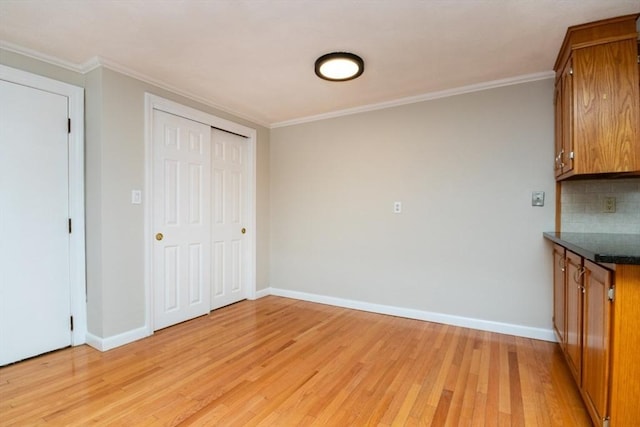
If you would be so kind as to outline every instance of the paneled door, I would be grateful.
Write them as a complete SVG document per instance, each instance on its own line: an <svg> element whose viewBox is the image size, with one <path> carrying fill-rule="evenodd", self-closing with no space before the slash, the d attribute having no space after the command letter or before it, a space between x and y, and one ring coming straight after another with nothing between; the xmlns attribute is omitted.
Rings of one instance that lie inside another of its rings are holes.
<svg viewBox="0 0 640 427"><path fill-rule="evenodd" d="M246 138L224 131L212 129L213 168L212 177L213 204L212 208L213 244L213 254L211 298L211 310L242 300L247 297L247 234L255 231L247 229L248 209L248 171L247 167L248 151Z"/></svg>
<svg viewBox="0 0 640 427"><path fill-rule="evenodd" d="M154 109L153 116L153 235L152 280L154 291L154 329L159 329L208 313L210 306L211 211L210 207L211 177L211 128L207 125Z"/></svg>
<svg viewBox="0 0 640 427"><path fill-rule="evenodd" d="M71 306L69 204L68 97L6 81L0 81L0 366L43 353L71 345L71 329L70 324Z"/></svg>

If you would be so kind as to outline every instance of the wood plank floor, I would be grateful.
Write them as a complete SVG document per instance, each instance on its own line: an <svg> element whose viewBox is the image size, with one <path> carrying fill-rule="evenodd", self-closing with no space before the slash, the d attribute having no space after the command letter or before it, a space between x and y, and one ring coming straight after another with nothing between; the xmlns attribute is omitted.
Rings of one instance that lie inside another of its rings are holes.
<svg viewBox="0 0 640 427"><path fill-rule="evenodd" d="M346 309L271 296L254 301L245 301L163 330L146 339L103 353L86 346L61 350L0 369L0 426L54 425L59 426L102 425L127 426L201 425L206 426L531 426L590 426L588 416L557 345L552 343Z"/></svg>

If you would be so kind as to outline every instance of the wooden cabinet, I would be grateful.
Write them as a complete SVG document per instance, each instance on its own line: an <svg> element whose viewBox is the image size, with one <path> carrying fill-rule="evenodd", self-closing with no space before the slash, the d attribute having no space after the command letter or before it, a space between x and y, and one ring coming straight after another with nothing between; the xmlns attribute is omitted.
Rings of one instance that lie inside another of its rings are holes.
<svg viewBox="0 0 640 427"><path fill-rule="evenodd" d="M582 304L583 300L582 275L582 258L559 245L554 245L554 313L553 322L556 335L567 360L570 369L577 383L581 385L582 359L582 317L583 309Z"/></svg>
<svg viewBox="0 0 640 427"><path fill-rule="evenodd" d="M582 391L586 405L593 420L603 420L608 419L610 349L611 319L611 307L613 296L613 289L611 281L611 272L585 259L583 268L584 286L583 359Z"/></svg>
<svg viewBox="0 0 640 427"><path fill-rule="evenodd" d="M584 258L556 243L553 248L554 270L554 296L553 325L560 346L594 424L600 426L623 427L636 424L640 417L640 407L637 403L637 398L640 394L640 364L637 359L640 346L640 265L600 265Z"/></svg>
<svg viewBox="0 0 640 427"><path fill-rule="evenodd" d="M640 92L636 22L638 14L569 27L554 67L556 74L555 101L555 173L558 180L583 175L622 173L640 174Z"/></svg>
<svg viewBox="0 0 640 427"><path fill-rule="evenodd" d="M561 246L556 244L554 247L554 280L553 284L554 294L553 323L554 330L558 341L564 352L565 349L566 337L566 312L565 308L566 294L566 276L565 253L565 249Z"/></svg>
<svg viewBox="0 0 640 427"><path fill-rule="evenodd" d="M555 163L555 175L558 177L567 174L573 170L574 156L573 133L573 96L572 61L570 57L559 73L556 81L555 96L555 145L556 154Z"/></svg>
<svg viewBox="0 0 640 427"><path fill-rule="evenodd" d="M582 352L583 332L582 328L583 312L583 295L584 289L582 285L582 258L572 252L567 251L565 260L566 268L566 301L565 305L566 315L566 332L565 353L569 366L578 385L580 386L582 382Z"/></svg>

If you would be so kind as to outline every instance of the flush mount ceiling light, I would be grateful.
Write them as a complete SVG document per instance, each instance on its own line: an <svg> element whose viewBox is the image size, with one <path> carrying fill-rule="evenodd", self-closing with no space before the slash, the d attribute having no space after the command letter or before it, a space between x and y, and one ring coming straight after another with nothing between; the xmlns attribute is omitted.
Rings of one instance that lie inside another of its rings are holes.
<svg viewBox="0 0 640 427"><path fill-rule="evenodd" d="M360 76L364 70L364 63L361 57L354 54L345 52L333 52L319 57L315 62L315 72L317 76L323 79L331 81L346 81L354 79Z"/></svg>

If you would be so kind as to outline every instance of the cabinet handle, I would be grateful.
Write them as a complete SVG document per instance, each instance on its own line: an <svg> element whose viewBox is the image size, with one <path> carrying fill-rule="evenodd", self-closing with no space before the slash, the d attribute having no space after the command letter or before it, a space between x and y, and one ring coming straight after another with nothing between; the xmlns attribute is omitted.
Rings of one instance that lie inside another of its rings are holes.
<svg viewBox="0 0 640 427"><path fill-rule="evenodd" d="M565 166L564 161L563 163L562 159L564 152L564 150L562 150L555 158L555 162L557 170L558 169L560 169Z"/></svg>
<svg viewBox="0 0 640 427"><path fill-rule="evenodd" d="M580 284L581 284L581 277L585 272L586 271L584 267L581 267L575 271L574 274L574 283L575 281L578 285L579 284L579 287L583 287ZM583 291L584 293L584 288Z"/></svg>
<svg viewBox="0 0 640 427"><path fill-rule="evenodd" d="M558 261L558 266L561 270L563 272L565 271L566 265L565 260L564 258L560 258Z"/></svg>

